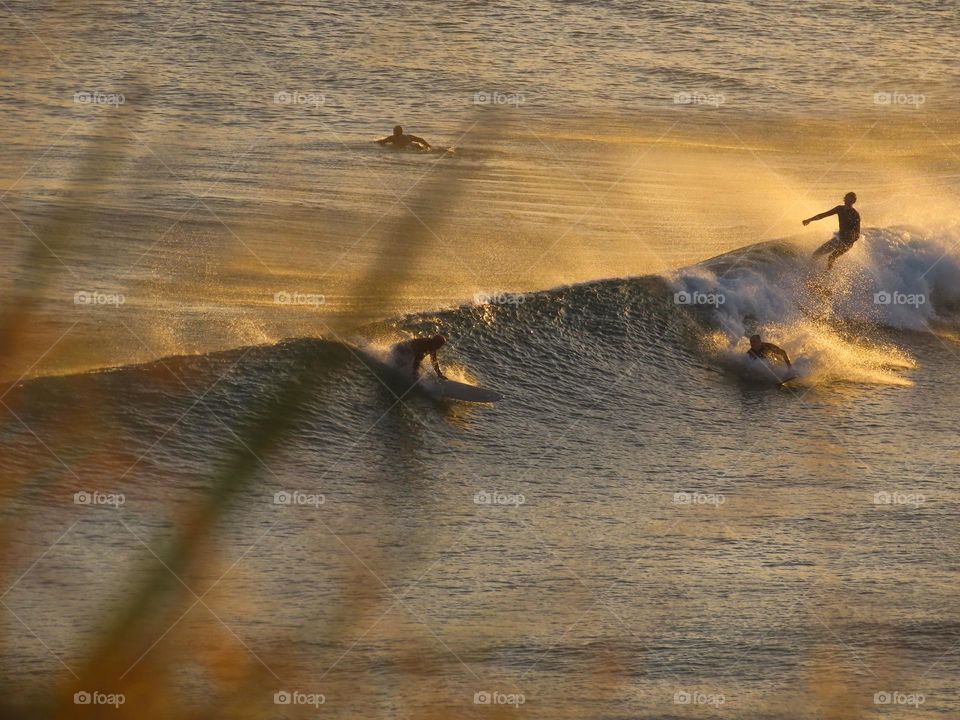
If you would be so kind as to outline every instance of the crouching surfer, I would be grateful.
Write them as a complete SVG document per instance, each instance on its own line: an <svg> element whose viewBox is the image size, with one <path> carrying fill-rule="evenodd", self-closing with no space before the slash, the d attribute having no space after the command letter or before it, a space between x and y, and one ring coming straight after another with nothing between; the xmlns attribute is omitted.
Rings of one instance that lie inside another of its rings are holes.
<svg viewBox="0 0 960 720"><path fill-rule="evenodd" d="M750 337L750 348L747 352L747 355L752 358L764 360L772 360L785 363L788 368L791 367L791 362L786 352L778 346L769 342L763 342L759 334L755 334Z"/></svg>
<svg viewBox="0 0 960 720"><path fill-rule="evenodd" d="M429 355L438 378L447 379L440 368L436 352L447 342L443 335L436 335L430 337L410 339L397 344L392 351L396 363L400 369L411 373L411 378L417 380L421 364L424 358Z"/></svg>

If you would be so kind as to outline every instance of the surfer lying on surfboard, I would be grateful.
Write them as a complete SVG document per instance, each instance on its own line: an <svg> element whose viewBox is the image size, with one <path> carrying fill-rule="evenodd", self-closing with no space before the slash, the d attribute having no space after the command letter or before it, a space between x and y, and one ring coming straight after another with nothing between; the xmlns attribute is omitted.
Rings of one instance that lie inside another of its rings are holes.
<svg viewBox="0 0 960 720"><path fill-rule="evenodd" d="M445 336L440 335L423 338L416 338L398 343L393 350L394 358L399 368L403 370L410 369L412 378L418 378L421 363L426 356L430 356L434 370L439 378L446 379L439 366L437 352L446 342Z"/></svg>
<svg viewBox="0 0 960 720"><path fill-rule="evenodd" d="M755 334L750 337L750 348L747 352L748 356L758 359L767 360L773 360L783 362L789 367L791 367L791 362L786 352L781 348L773 343L763 342L759 334Z"/></svg>
<svg viewBox="0 0 960 720"><path fill-rule="evenodd" d="M413 135L404 133L402 126L398 125L393 128L393 134L384 138L374 141L379 144L384 145L391 145L398 149L404 149L411 147L421 150L430 150L431 146L427 141L420 137Z"/></svg>
<svg viewBox="0 0 960 720"><path fill-rule="evenodd" d="M858 198L854 192L848 192L844 197L844 203L822 213L803 220L802 224L806 226L811 222L834 215L838 215L839 229L833 238L825 243L813 253L813 257L818 257L829 253L826 270L830 271L837 258L849 251L860 235L860 215L853 207Z"/></svg>

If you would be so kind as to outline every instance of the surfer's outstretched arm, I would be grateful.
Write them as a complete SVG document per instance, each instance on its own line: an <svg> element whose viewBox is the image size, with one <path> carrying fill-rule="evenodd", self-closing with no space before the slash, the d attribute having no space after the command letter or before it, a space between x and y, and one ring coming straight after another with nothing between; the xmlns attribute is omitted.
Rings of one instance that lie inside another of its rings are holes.
<svg viewBox="0 0 960 720"><path fill-rule="evenodd" d="M780 359L789 367L791 366L791 362L786 352L781 348L777 347L773 347L770 351L774 354Z"/></svg>
<svg viewBox="0 0 960 720"><path fill-rule="evenodd" d="M436 373L440 378L445 379L445 376L442 372L440 368L436 352L431 352L430 355L432 363Z"/></svg>
<svg viewBox="0 0 960 720"><path fill-rule="evenodd" d="M393 136L388 136L386 137L385 137L375 141L378 144L385 145L393 142Z"/></svg>
<svg viewBox="0 0 960 720"><path fill-rule="evenodd" d="M802 223L805 226L809 224L810 222L820 220L830 216L838 213L839 205L829 210L811 217L803 220Z"/></svg>
<svg viewBox="0 0 960 720"><path fill-rule="evenodd" d="M407 135L411 140L419 143L423 145L426 149L430 149L432 146L424 139L418 136L412 135Z"/></svg>

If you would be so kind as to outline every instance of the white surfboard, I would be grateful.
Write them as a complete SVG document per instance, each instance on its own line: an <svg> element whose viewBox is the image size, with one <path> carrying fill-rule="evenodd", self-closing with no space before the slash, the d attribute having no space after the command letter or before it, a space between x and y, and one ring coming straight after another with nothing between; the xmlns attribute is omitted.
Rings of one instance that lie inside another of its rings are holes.
<svg viewBox="0 0 960 720"><path fill-rule="evenodd" d="M495 391L478 386L447 379L433 377L422 378L419 384L423 389L434 397L468 402L487 403L494 403L501 400L503 396Z"/></svg>

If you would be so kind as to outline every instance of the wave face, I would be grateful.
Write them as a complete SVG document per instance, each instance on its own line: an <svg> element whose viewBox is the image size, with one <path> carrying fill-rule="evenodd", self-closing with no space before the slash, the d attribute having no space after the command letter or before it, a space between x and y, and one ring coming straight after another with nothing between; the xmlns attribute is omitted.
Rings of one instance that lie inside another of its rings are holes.
<svg viewBox="0 0 960 720"><path fill-rule="evenodd" d="M947 235L927 236L905 229L867 229L859 242L837 262L834 272L828 277L824 274L818 282L829 287L833 296L828 309L835 319L881 325L904 330L930 331L932 326L955 323L960 309L960 252L955 238ZM811 293L804 283L807 278L825 270L824 260L812 260L808 253L784 243L772 242L741 249L674 274L676 287L689 292L722 291L726 302L717 310L734 329L739 318L750 316L767 323L795 317Z"/></svg>
<svg viewBox="0 0 960 720"><path fill-rule="evenodd" d="M782 241L760 243L660 276L604 280L534 293L493 295L488 302L398 318L369 328L369 334L343 342L317 339L288 340L278 344L174 358L101 372L38 381L51 386L128 382L133 389L144 375L168 374L202 385L229 370L227 382L239 382L238 374L254 385L301 373L340 374L347 385L384 382L382 369L377 367L392 342L412 335L441 332L451 340L444 361L455 363L451 373L459 379L527 388L549 388L566 379L566 393L552 400L550 408L561 412L626 372L643 372L648 395L681 383L700 384L702 372L723 369L746 351L746 337L757 331L805 363L810 378L904 383L901 371L915 366L901 331L931 333L951 337L960 319L960 252L952 236L924 235L904 228L869 229L828 278L806 250ZM166 396L142 398L149 406L163 403ZM242 405L251 399L242 393L231 402Z"/></svg>

